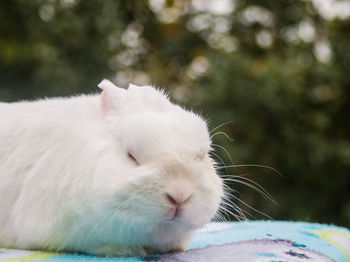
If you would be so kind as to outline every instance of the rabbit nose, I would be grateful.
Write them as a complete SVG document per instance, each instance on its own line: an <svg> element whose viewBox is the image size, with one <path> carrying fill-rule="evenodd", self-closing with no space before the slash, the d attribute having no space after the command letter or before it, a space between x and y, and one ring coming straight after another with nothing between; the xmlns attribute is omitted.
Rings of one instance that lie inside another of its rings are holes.
<svg viewBox="0 0 350 262"><path fill-rule="evenodd" d="M179 195L169 193L165 193L166 195L167 201L171 204L175 206L179 206L187 202L188 202L192 195L193 194L188 194L190 195L186 196L182 193L178 194Z"/></svg>

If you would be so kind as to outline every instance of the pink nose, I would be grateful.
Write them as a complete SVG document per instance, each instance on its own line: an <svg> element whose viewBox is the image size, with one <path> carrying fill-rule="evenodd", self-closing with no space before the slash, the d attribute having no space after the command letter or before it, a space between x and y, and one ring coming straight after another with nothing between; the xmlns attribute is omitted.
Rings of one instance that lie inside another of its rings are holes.
<svg viewBox="0 0 350 262"><path fill-rule="evenodd" d="M183 194L176 195L168 193L166 193L166 197L169 203L175 206L179 206L183 204L189 200L191 196L192 195L189 195L185 197L184 198Z"/></svg>

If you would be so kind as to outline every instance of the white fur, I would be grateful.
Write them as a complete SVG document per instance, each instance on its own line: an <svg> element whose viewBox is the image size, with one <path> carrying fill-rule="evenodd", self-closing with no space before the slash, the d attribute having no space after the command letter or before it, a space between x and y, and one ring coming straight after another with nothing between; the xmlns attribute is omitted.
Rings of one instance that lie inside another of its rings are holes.
<svg viewBox="0 0 350 262"><path fill-rule="evenodd" d="M164 252L184 249L194 229L201 227L213 217L223 196L222 183L216 174L212 162L207 153L210 149L210 139L205 121L199 116L171 103L163 93L149 86L141 87L130 85L127 90L116 87L107 79L98 84L103 91L102 95L96 95L40 100L32 102L0 103L0 246L11 248L40 249L58 251L78 251L102 255L144 255L150 252ZM191 195L190 200L183 205L183 214L170 221L168 216L170 205L166 197L167 193L175 195ZM128 153L132 154L138 162L128 158Z"/></svg>

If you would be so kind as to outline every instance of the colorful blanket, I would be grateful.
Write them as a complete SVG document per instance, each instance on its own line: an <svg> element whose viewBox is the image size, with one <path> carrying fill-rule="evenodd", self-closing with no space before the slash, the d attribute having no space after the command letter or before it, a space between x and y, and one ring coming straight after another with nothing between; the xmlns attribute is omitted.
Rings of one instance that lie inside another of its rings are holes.
<svg viewBox="0 0 350 262"><path fill-rule="evenodd" d="M239 262L310 262L314 261L321 262L325 261L350 262L350 230L341 227L312 223L296 222L261 221L249 222L212 223L197 232L192 242L190 250L180 253L156 255L145 257L130 257L112 258L100 257L77 254L67 254L20 250L0 249L0 261L5 262L30 261L61 262L59 261L76 262L80 262L84 261L91 262L114 262L123 261L127 262L140 261L174 261L181 262L194 261L199 262L203 261L207 262L216 261L224 262L228 261Z"/></svg>

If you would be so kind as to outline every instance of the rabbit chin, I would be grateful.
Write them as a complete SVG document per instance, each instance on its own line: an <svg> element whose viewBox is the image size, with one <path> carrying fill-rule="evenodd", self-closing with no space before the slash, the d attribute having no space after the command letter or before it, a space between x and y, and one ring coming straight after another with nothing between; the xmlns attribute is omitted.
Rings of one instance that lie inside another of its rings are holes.
<svg viewBox="0 0 350 262"><path fill-rule="evenodd" d="M165 220L153 226L148 226L153 229L146 233L141 237L139 237L135 244L151 249L154 253L160 253L176 251L183 251L189 247L189 241L195 230L200 227L206 223L200 224L196 224L190 222L192 221L182 217L169 220Z"/></svg>
<svg viewBox="0 0 350 262"><path fill-rule="evenodd" d="M142 242L135 244L140 244L145 247L149 248L157 252L181 251L188 248L190 238L195 230L202 227L211 220L212 216L208 214L199 214L187 213L185 209L179 216L171 219L165 216L157 222L155 221L154 223L144 227L144 235L140 229L138 233L144 236L137 239Z"/></svg>
<svg viewBox="0 0 350 262"><path fill-rule="evenodd" d="M183 251L189 247L189 241L195 230L202 227L211 220L211 219L215 214L214 208L210 213L200 212L194 212L190 209L184 209L180 214L180 215L170 219L167 215L160 216L157 218L153 217L153 222L150 218L149 222L139 224L135 229L134 244L143 246L157 252L164 253L162 252Z"/></svg>

